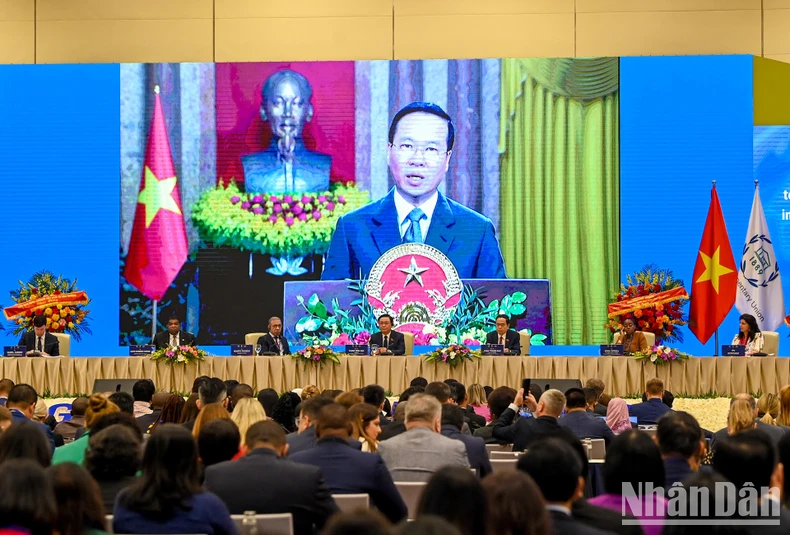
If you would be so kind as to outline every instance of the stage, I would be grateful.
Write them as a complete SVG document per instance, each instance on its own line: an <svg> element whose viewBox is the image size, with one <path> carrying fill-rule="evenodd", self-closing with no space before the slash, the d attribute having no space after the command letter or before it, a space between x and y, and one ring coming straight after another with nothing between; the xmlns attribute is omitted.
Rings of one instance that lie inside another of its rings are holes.
<svg viewBox="0 0 790 535"><path fill-rule="evenodd" d="M343 356L339 365L328 364L321 368L286 357L210 357L196 365L171 365L152 361L147 357L23 358L0 358L0 376L34 386L40 395L69 397L81 393L91 393L95 379L126 378L152 378L158 390L189 393L195 376L206 374L250 384L256 391L268 387L282 392L314 383L321 389L348 389L375 383L397 395L405 389L413 377L421 376L430 381L453 377L468 385L474 383L496 387L506 385L517 388L524 378L602 379L606 385L606 392L614 396L640 396L647 380L656 376L664 380L665 388L677 395L695 396L711 394L730 396L740 392L778 392L781 387L790 383L790 358L765 357L761 358L726 357L697 358L660 366L636 361L629 357L484 357L453 369L443 364L425 363L422 357L406 356L359 357Z"/></svg>

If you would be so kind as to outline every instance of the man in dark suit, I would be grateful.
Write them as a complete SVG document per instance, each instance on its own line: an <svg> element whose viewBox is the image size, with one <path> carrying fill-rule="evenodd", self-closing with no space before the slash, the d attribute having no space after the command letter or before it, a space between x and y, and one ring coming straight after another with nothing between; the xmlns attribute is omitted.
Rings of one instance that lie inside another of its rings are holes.
<svg viewBox="0 0 790 535"><path fill-rule="evenodd" d="M672 410L668 406L663 403L662 399L664 391L664 386L662 381L656 377L647 382L646 389L647 401L630 406L629 415L637 418L637 424L641 425L648 424L657 424L660 417Z"/></svg>
<svg viewBox="0 0 790 535"><path fill-rule="evenodd" d="M261 353L273 353L277 355L289 355L291 352L287 339L282 334L282 329L283 325L281 319L277 317L270 317L268 324L268 333L258 338L257 345L261 345Z"/></svg>
<svg viewBox="0 0 790 535"><path fill-rule="evenodd" d="M379 355L385 354L400 355L405 355L405 338L403 334L397 331L392 330L393 318L388 314L382 314L378 319L379 332L372 334L369 340L369 346L377 345L378 348L374 354Z"/></svg>
<svg viewBox="0 0 790 535"><path fill-rule="evenodd" d="M388 250L403 243L424 243L440 250L453 262L461 278L506 278L504 263L492 220L444 196L438 189L448 171L455 135L451 117L436 104L415 101L397 112L392 121L388 138L387 161L396 186L383 198L339 218L324 265L322 279L329 280L366 278L375 262Z"/></svg>
<svg viewBox="0 0 790 535"><path fill-rule="evenodd" d="M292 513L295 535L312 535L314 530L321 530L329 517L338 510L319 468L283 459L288 450L283 429L280 425L272 421L262 421L251 425L245 436L247 454L238 460L219 463L207 468L205 474L205 488L223 499L231 514L242 514L246 511L254 511L258 514Z"/></svg>
<svg viewBox="0 0 790 535"><path fill-rule="evenodd" d="M37 392L29 385L22 383L14 386L9 393L6 407L11 413L13 423L26 422L30 422L37 426L43 432L50 444L53 452L55 448L55 438L51 428L47 425L32 420L38 400Z"/></svg>
<svg viewBox="0 0 790 535"><path fill-rule="evenodd" d="M21 337L18 345L25 346L29 355L34 352L37 352L44 356L56 356L60 355L59 341L54 335L48 332L47 328L46 317L42 315L34 316L33 325L34 327L32 331L26 331Z"/></svg>
<svg viewBox="0 0 790 535"><path fill-rule="evenodd" d="M706 450L706 442L704 433L695 418L686 412L670 411L658 420L656 435L657 441L663 460L665 472L665 482L664 487L667 491L675 483L681 483L698 469Z"/></svg>
<svg viewBox="0 0 790 535"><path fill-rule="evenodd" d="M389 472L380 456L376 454L363 452L350 447L348 442L351 436L351 421L346 408L336 403L331 403L320 410L316 431L318 439L316 447L294 454L288 458L294 462L314 465L320 469L332 494L368 494L373 505L394 524L406 518L407 508L396 487Z"/></svg>
<svg viewBox="0 0 790 535"><path fill-rule="evenodd" d="M551 521L553 535L601 535L608 533L584 524L573 517L571 513L574 502L583 497L585 481L582 477L582 464L573 448L563 440L558 438L547 438L535 442L526 453L519 458L517 468L531 476L542 492Z"/></svg>
<svg viewBox="0 0 790 535"><path fill-rule="evenodd" d="M592 413L587 411L587 404L585 394L583 390L578 388L571 388L565 392L566 402L566 414L558 419L559 425L569 429L580 439L587 438L604 439L606 447L616 438L614 434L607 424L605 420L596 416Z"/></svg>
<svg viewBox="0 0 790 535"><path fill-rule="evenodd" d="M528 448L531 442L539 437L548 435L565 434L571 437L575 437L569 429L559 426L558 419L565 406L565 397L559 390L553 389L546 390L542 395L538 403L530 392L525 399L523 389L519 389L513 402L502 414L494 424L492 434L493 438L513 444L513 451L522 451ZM519 409L522 405L526 405L533 412L534 417L520 417L518 413Z"/></svg>
<svg viewBox="0 0 790 535"><path fill-rule="evenodd" d="M755 400L749 393L740 393L732 398L730 405L736 400L741 399L748 401L754 413L757 429L762 430L771 440L776 447L785 434L787 428L780 426L776 426L764 423L758 419L758 408ZM720 443L729 436L727 426L714 433L711 438L710 449L715 452Z"/></svg>
<svg viewBox="0 0 790 535"><path fill-rule="evenodd" d="M504 351L506 355L515 355L517 356L521 354L520 339L520 335L514 330L510 329L510 317L504 314L499 314L496 319L496 330L487 334L486 339L486 344L495 344L504 346Z"/></svg>
<svg viewBox="0 0 790 535"><path fill-rule="evenodd" d="M486 418L475 413L473 408L467 404L469 397L465 385L454 379L448 379L443 381L451 387L451 395L454 402L462 411L463 419L467 424L471 433L481 427L485 427L486 423Z"/></svg>
<svg viewBox="0 0 790 535"><path fill-rule="evenodd" d="M154 336L153 343L157 349L163 349L168 347L187 346L195 346L195 339L194 334L181 330L181 322L177 317L171 316L167 323L167 330L158 333Z"/></svg>
<svg viewBox="0 0 790 535"><path fill-rule="evenodd" d="M324 396L319 396L309 399L299 405L300 409L299 426L297 432L287 435L286 440L289 447L288 452L289 456L293 454L311 449L315 447L318 439L316 431L316 425L318 421L318 416L322 408L332 403L332 399ZM353 449L361 450L361 443L354 439L349 439L349 444Z"/></svg>
<svg viewBox="0 0 790 535"><path fill-rule="evenodd" d="M399 400L396 405L393 414L393 422L385 427L382 427L382 431L378 438L379 442L385 440L406 432L405 421L405 413L406 405L410 396L424 392L424 387L420 386L410 386L399 396Z"/></svg>
<svg viewBox="0 0 790 535"><path fill-rule="evenodd" d="M442 421L441 434L449 438L459 440L465 444L468 458L471 468L475 469L478 477L484 477L492 472L492 467L488 455L484 439L463 434L461 431L464 421L462 412L460 408L454 405L447 404L442 406Z"/></svg>

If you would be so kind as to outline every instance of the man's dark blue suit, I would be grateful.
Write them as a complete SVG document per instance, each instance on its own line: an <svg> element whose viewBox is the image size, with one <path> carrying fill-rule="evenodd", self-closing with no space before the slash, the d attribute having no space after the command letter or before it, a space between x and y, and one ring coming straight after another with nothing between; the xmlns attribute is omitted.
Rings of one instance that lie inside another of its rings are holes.
<svg viewBox="0 0 790 535"><path fill-rule="evenodd" d="M467 451L467 455L471 468L475 469L478 477L483 477L492 472L492 468L486 448L484 439L477 437L463 434L455 425L443 424L441 430L441 434L449 438L459 440L465 444Z"/></svg>
<svg viewBox="0 0 790 535"><path fill-rule="evenodd" d="M12 420L12 425L17 423L24 422L32 423L40 428L45 435L50 444L52 451L55 449L55 439L51 428L43 423L33 421L29 419L18 409L10 409Z"/></svg>
<svg viewBox="0 0 790 535"><path fill-rule="evenodd" d="M615 435L606 423L604 419L596 417L591 413L583 411L574 411L566 414L558 419L559 426L569 428L578 438L604 439L607 448L611 441L615 440Z"/></svg>
<svg viewBox="0 0 790 535"><path fill-rule="evenodd" d="M657 398L651 398L646 402L630 405L629 415L637 417L637 424L656 424L659 418L668 412L672 410L659 399Z"/></svg>
<svg viewBox="0 0 790 535"><path fill-rule="evenodd" d="M341 217L338 221L324 265L322 280L334 280L366 278L375 262L388 250L402 243L394 197L394 187L385 197ZM492 221L484 216L438 193L438 198L425 242L448 256L455 266L461 278L506 278L504 263Z"/></svg>

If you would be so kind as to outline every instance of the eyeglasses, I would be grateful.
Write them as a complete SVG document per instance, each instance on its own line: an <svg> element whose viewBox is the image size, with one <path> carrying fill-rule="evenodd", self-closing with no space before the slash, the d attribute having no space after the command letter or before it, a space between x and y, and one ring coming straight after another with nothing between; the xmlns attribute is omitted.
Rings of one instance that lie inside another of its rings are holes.
<svg viewBox="0 0 790 535"><path fill-rule="evenodd" d="M439 161L443 156L450 153L450 151L440 151L438 148L429 146L427 147L418 147L410 143L402 143L398 145L389 144L393 147L401 157L408 158L415 156L418 152L421 153L423 157L426 161L434 163Z"/></svg>

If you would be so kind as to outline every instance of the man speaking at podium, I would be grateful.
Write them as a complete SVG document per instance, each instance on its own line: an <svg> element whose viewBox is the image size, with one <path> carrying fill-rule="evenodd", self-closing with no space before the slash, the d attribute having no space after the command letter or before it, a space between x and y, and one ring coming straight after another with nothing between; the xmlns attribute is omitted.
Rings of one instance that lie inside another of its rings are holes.
<svg viewBox="0 0 790 535"><path fill-rule="evenodd" d="M322 280L355 279L367 277L372 266L384 252L403 243L423 243L435 247L450 258L461 278L506 278L504 263L492 220L444 196L438 189L448 171L455 135L451 118L443 109L433 103L413 102L396 113L389 128L387 160L395 185L385 197L341 217L334 232L322 274Z"/></svg>
<svg viewBox="0 0 790 535"><path fill-rule="evenodd" d="M46 317L42 315L34 316L33 323L34 327L33 331L29 331L24 333L21 338L18 345L26 347L28 356L32 353L39 353L44 356L56 356L60 355L59 342L57 337L47 331L46 322Z"/></svg>
<svg viewBox="0 0 790 535"><path fill-rule="evenodd" d="M167 330L156 334L153 340L157 350L170 347L187 346L195 346L195 338L193 334L185 331L180 330L181 323L177 317L171 316L168 321L167 326Z"/></svg>
<svg viewBox="0 0 790 535"><path fill-rule="evenodd" d="M508 355L520 355L521 351L520 344L520 335L514 330L510 329L510 318L504 314L499 314L496 319L496 330L487 334L486 344L492 344L503 345L505 354Z"/></svg>

